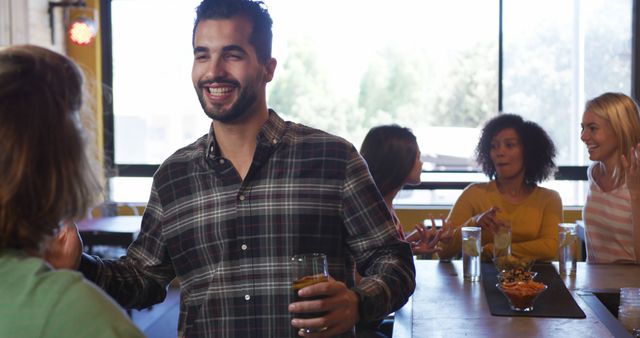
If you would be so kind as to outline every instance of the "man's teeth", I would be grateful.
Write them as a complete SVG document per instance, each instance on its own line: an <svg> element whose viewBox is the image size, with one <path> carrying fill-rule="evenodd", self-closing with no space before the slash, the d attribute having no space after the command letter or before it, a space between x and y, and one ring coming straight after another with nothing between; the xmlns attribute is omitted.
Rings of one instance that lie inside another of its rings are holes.
<svg viewBox="0 0 640 338"><path fill-rule="evenodd" d="M208 90L209 93L215 95L221 95L232 91L232 88L226 87L220 87L216 88L212 87L209 87Z"/></svg>

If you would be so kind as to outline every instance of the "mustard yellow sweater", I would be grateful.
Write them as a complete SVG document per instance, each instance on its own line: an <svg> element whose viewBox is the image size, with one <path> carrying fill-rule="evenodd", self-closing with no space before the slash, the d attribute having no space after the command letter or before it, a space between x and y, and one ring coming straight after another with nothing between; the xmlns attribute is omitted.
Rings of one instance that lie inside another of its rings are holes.
<svg viewBox="0 0 640 338"><path fill-rule="evenodd" d="M452 208L448 217L455 226L465 223L471 218L495 206L501 210L497 213L498 218L510 221L512 226L512 254L518 257L529 257L541 260L551 260L556 257L558 242L557 227L562 221L562 200L556 191L537 186L526 199L519 203L515 204L505 201L497 188L495 181L491 181L487 183L475 183L467 186ZM461 242L460 231L458 230L451 241L443 247L443 251L438 255L442 258L450 258L461 253ZM482 229L483 258L491 257L493 245L493 235L490 231Z"/></svg>

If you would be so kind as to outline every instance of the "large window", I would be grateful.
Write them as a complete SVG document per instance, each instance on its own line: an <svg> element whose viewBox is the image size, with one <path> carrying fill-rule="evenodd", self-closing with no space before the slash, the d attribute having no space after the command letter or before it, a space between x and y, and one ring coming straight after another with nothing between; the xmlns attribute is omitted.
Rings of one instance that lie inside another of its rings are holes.
<svg viewBox="0 0 640 338"><path fill-rule="evenodd" d="M537 122L548 130L559 149L558 165L583 166L587 164L579 135L579 122L585 100L606 91L619 91L630 94L631 78L632 0L543 0L535 2L484 0L426 1L421 0L369 1L326 0L319 3L301 0L265 0L274 21L274 56L278 61L275 78L268 86L268 104L286 118L342 136L358 147L369 128L382 124L395 123L412 128L419 140L425 164L424 182L467 182L487 179L476 170L472 155L482 123L502 110L517 113ZM200 0L107 0L111 10L113 94L113 159L120 174L151 175L154 168L174 151L206 133L210 122L200 108L190 78L192 58L191 39L194 10ZM399 194L398 203L421 204L452 204L461 191L448 189L412 189ZM146 201L149 179L118 177L111 181L113 199L117 201ZM561 191L565 205L580 205L584 198L584 184L577 181L554 181L545 184ZM131 13L153 13L149 15L135 15Z"/></svg>

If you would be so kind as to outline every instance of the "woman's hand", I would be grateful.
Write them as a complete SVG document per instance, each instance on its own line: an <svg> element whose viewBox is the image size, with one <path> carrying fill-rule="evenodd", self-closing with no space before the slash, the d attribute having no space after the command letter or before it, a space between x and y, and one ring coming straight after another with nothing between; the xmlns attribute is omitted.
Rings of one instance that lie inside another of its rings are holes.
<svg viewBox="0 0 640 338"><path fill-rule="evenodd" d="M477 226L479 226L484 229L488 229L490 231L495 232L498 228L502 226L502 222L498 219L496 215L499 210L499 207L492 207L484 212L474 217L475 222Z"/></svg>
<svg viewBox="0 0 640 338"><path fill-rule="evenodd" d="M434 225L430 229L426 229L422 224L418 224L415 228L416 232L418 235L418 240L414 241L408 241L411 245L412 250L414 254L421 255L433 254L442 250L441 248L437 246L441 235L441 231L436 229Z"/></svg>
<svg viewBox="0 0 640 338"><path fill-rule="evenodd" d="M628 158L621 154L621 159L623 166L627 187L629 191L631 201L632 219L633 226L632 239L634 243L640 243L640 157L640 143L635 147L631 147L628 156ZM640 246L635 245L634 249L637 262L640 262Z"/></svg>
<svg viewBox="0 0 640 338"><path fill-rule="evenodd" d="M452 239L456 230L459 229L453 223L450 219L443 219L442 221L442 225L440 237L440 242L447 243L449 243Z"/></svg>
<svg viewBox="0 0 640 338"><path fill-rule="evenodd" d="M627 186L632 197L640 197L640 143L635 147L631 147L627 158L624 154L620 156L621 158L625 174L625 178Z"/></svg>

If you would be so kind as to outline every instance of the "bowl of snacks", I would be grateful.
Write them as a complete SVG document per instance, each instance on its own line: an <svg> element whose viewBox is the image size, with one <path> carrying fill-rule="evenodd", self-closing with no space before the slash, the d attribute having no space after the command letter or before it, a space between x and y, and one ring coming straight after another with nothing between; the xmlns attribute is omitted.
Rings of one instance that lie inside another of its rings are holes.
<svg viewBox="0 0 640 338"><path fill-rule="evenodd" d="M495 266L498 271L505 271L519 269L523 271L530 271L536 259L530 258L519 258L512 255L506 255L502 256L494 257L493 261Z"/></svg>
<svg viewBox="0 0 640 338"><path fill-rule="evenodd" d="M536 282L532 280L527 281L511 282L505 282L497 283L496 286L505 296L508 299L510 307L513 311L525 312L532 311L534 303L537 297L549 287L542 283Z"/></svg>
<svg viewBox="0 0 640 338"><path fill-rule="evenodd" d="M497 276L498 282L500 283L504 283L525 282L531 280L533 280L538 273L533 271L526 271L521 268L516 268L516 269L500 271Z"/></svg>

